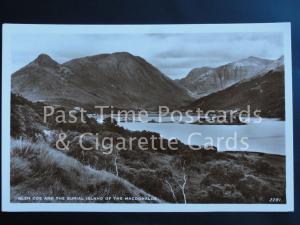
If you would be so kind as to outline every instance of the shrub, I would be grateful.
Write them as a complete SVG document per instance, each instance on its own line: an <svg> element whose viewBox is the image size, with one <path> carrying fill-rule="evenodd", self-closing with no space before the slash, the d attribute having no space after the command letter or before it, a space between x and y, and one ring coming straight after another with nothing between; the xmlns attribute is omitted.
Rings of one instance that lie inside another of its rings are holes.
<svg viewBox="0 0 300 225"><path fill-rule="evenodd" d="M274 175L276 172L276 168L272 167L270 164L263 160L259 160L255 162L253 166L256 173L259 174L270 175Z"/></svg>

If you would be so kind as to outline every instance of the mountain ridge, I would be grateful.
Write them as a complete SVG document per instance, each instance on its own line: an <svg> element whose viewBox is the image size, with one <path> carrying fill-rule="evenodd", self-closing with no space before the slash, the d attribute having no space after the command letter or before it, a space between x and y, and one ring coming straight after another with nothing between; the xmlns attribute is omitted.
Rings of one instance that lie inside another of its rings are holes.
<svg viewBox="0 0 300 225"><path fill-rule="evenodd" d="M101 54L74 59L61 64L57 63L49 56L45 54L40 55L30 63L16 72L12 76L12 92L20 94L32 101L44 101L48 103L74 106L93 105L110 105L121 108L142 109L140 108L152 109L156 108L160 105L164 105L175 108L186 104L192 101L192 99L185 90L141 57L133 55L127 52L119 52L110 54Z"/></svg>
<svg viewBox="0 0 300 225"><path fill-rule="evenodd" d="M176 80L177 83L188 90L191 96L196 98L200 98L206 96L210 94L224 89L238 82L249 78L254 77L259 74L268 72L268 70L272 70L274 67L278 67L279 64L283 65L283 56L275 60L264 59L259 57L249 56L249 57L242 59L229 63L214 68L212 67L205 67L195 68L190 71L187 76L179 80Z"/></svg>
<svg viewBox="0 0 300 225"><path fill-rule="evenodd" d="M256 110L261 110L260 116L267 117L285 119L285 106L284 83L284 68L281 66L278 67L263 74L243 80L227 88L200 98L184 108L187 109L194 109L199 108L204 111L211 110L247 110L247 106L249 105L252 113Z"/></svg>

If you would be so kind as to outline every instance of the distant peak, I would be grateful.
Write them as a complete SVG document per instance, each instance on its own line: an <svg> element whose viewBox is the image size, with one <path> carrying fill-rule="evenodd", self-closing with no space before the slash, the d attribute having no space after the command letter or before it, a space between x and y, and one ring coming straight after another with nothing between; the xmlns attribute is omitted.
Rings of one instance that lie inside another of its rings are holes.
<svg viewBox="0 0 300 225"><path fill-rule="evenodd" d="M133 55L127 52L116 52L112 53L108 54L109 53L95 55L89 56L85 58L95 61L101 60L106 58L107 57L112 57L118 59L122 59L127 58L134 57Z"/></svg>
<svg viewBox="0 0 300 225"><path fill-rule="evenodd" d="M258 57L253 56L249 56L248 59L258 59Z"/></svg>
<svg viewBox="0 0 300 225"><path fill-rule="evenodd" d="M57 67L59 64L50 57L49 55L45 54L41 54L33 61L36 63L42 66L46 66Z"/></svg>
<svg viewBox="0 0 300 225"><path fill-rule="evenodd" d="M250 57L244 58L235 62L233 62L233 64L236 63L261 63L259 64L264 63L262 64L266 63L269 63L273 61L274 60L271 60L263 58L252 56L248 56Z"/></svg>
<svg viewBox="0 0 300 225"><path fill-rule="evenodd" d="M249 58L244 59L244 60L257 61L261 61L266 60L258 57L252 56L247 57ZM241 60L243 61L243 59Z"/></svg>
<svg viewBox="0 0 300 225"><path fill-rule="evenodd" d="M35 61L38 62L48 61L52 61L53 60L49 55L45 54L40 54L36 59Z"/></svg>
<svg viewBox="0 0 300 225"><path fill-rule="evenodd" d="M133 55L128 52L115 52L111 54L114 55L124 55L131 56Z"/></svg>
<svg viewBox="0 0 300 225"><path fill-rule="evenodd" d="M214 68L205 66L203 67L195 68L190 71L190 73L195 73L193 72L201 73L205 73L213 69Z"/></svg>
<svg viewBox="0 0 300 225"><path fill-rule="evenodd" d="M111 54L111 56L120 57L124 58L123 57L129 58L127 57L134 57L134 55L133 55L128 52L115 52Z"/></svg>

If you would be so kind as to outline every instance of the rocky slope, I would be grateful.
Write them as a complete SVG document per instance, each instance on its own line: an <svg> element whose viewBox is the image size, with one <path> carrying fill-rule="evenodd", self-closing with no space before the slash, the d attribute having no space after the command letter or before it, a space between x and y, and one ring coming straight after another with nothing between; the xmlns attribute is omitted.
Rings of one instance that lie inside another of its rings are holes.
<svg viewBox="0 0 300 225"><path fill-rule="evenodd" d="M175 108L191 102L191 98L184 89L163 74L153 66L140 57L124 52L118 53L104 54L81 58L72 60L63 64L59 64L49 57L48 55L42 54L35 60L12 75L12 91L21 95L33 101L43 101L56 104L72 106L107 105L111 105L120 108L131 108L135 109L144 108L151 109L155 108L159 105L165 105Z"/></svg>
<svg viewBox="0 0 300 225"><path fill-rule="evenodd" d="M180 80L177 80L177 83L184 87L189 91L190 95L199 98L220 90L222 90L242 80L251 78L259 74L264 73L277 67L280 65L283 65L283 59L282 57L277 60L270 60L254 57L249 57L244 59L234 62L215 68L208 67L196 68L190 71L188 75L184 78Z"/></svg>
<svg viewBox="0 0 300 225"><path fill-rule="evenodd" d="M250 107L252 112L255 110L262 110L260 115L266 117L285 118L284 76L284 68L280 65L273 70L263 73L251 78L241 81L238 83L225 89L201 98L197 100L185 108L192 109L199 108L205 111L210 110L238 110L247 109L248 104Z"/></svg>

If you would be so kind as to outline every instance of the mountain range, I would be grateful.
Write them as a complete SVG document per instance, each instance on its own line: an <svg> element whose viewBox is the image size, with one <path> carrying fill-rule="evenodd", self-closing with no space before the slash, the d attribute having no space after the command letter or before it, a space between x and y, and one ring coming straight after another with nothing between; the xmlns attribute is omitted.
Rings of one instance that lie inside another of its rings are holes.
<svg viewBox="0 0 300 225"><path fill-rule="evenodd" d="M190 95L196 98L200 98L215 92L225 89L230 86L235 84L240 81L246 79L265 73L282 65L283 65L283 56L276 60L269 60L251 56L247 58L220 66L215 68L209 67L194 68L188 73L186 77L175 81L180 85L184 87L188 91Z"/></svg>
<svg viewBox="0 0 300 225"><path fill-rule="evenodd" d="M48 55L42 54L29 64L12 74L12 92L17 93L34 102L38 101L72 107L79 106L87 108L99 105L112 106L125 109L141 109L156 110L158 106L168 106L175 109L193 109L199 107L203 110L218 109L244 109L248 104L253 109L261 109L263 115L270 117L277 117L284 118L284 77L283 56L276 60L272 60L250 57L215 68L205 67L193 69L185 78L175 81L169 78L152 65L142 58L126 52L119 52L110 54L102 54L79 58L60 64L55 61Z"/></svg>
<svg viewBox="0 0 300 225"><path fill-rule="evenodd" d="M225 89L201 98L197 100L188 106L186 107L189 109L195 109L199 108L204 111L211 110L247 110L249 104L251 113L257 110L261 111L260 115L264 117L271 117L285 119L284 75L284 70L283 66L279 66L279 67L246 80L243 80Z"/></svg>
<svg viewBox="0 0 300 225"><path fill-rule="evenodd" d="M86 107L90 105L110 105L127 109L154 109L161 104L180 109L193 109L199 107L203 110L220 109L245 109L249 103L252 109L261 109L263 116L284 118L284 75L283 58L273 61L252 57L217 68L207 67L196 69L185 80L200 85L194 94L191 88L170 79L149 63L140 57L124 52L110 54L103 54L75 59L62 64L55 61L48 55L42 54L12 75L11 115L10 184L10 198L12 202L22 202L19 196L36 197L37 193L43 196L60 196L48 202L66 202L62 197L79 196L84 200L73 200L69 202L82 202L98 203L105 202L99 198L110 197L107 203L203 203L236 203L270 203L270 196L276 196L282 203L286 203L285 182L285 157L280 155L239 151L218 152L215 146L202 147L200 151L192 151L192 146L186 145L178 141L176 147L158 133L147 131L130 131L109 120L103 123L99 123L84 113L85 123L77 117L76 123L59 123L53 118L44 122L44 103L57 104L72 107L77 106ZM68 143L68 151L59 150L57 145L64 130ZM103 139L109 137L113 141L111 154L104 154ZM91 150L87 151L80 147L80 139L87 146L92 146ZM125 149L114 141L125 140ZM141 150L140 139L145 137L147 141ZM109 196L126 196L123 200ZM88 138L81 139L87 132L91 134ZM64 112L67 116L69 109L65 107ZM202 97L195 100L199 93ZM154 136L154 145L150 144Z"/></svg>
<svg viewBox="0 0 300 225"><path fill-rule="evenodd" d="M62 64L57 63L49 56L45 54L39 55L35 60L19 70L12 75L12 92L18 93L32 101L42 101L55 104L73 106L105 105L106 106L111 105L120 108L125 108L138 109L142 108L149 109L154 109L160 105L172 107L182 106L189 103L193 100L184 89L162 73L156 68L142 58L126 52L120 52L109 54L103 54L75 59Z"/></svg>

